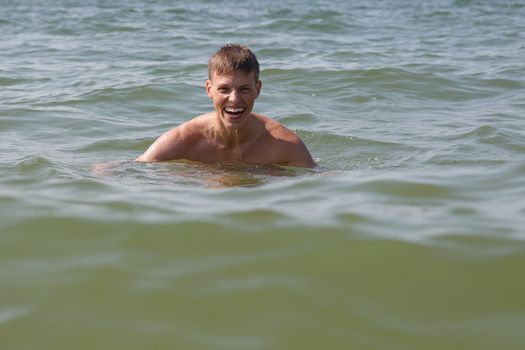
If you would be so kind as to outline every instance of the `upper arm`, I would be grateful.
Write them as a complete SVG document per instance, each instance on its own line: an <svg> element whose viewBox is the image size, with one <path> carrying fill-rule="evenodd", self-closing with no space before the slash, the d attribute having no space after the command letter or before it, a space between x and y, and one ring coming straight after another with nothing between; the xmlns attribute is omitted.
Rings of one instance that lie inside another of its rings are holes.
<svg viewBox="0 0 525 350"><path fill-rule="evenodd" d="M309 168L313 168L317 166L307 148L303 142L296 133L288 129L283 126L280 132L280 138L285 144L283 148L283 154L285 158L285 163L291 166Z"/></svg>
<svg viewBox="0 0 525 350"><path fill-rule="evenodd" d="M293 146L292 145L290 152L288 152L288 156L289 160L287 161L288 165L294 166L296 167L313 168L317 166L307 148L300 138L297 135L295 141L291 142Z"/></svg>
<svg viewBox="0 0 525 350"><path fill-rule="evenodd" d="M170 130L162 135L146 150L144 154L137 158L136 161L146 162L163 161L171 160L176 159L182 156L183 152L183 145L184 141L183 136L179 127Z"/></svg>

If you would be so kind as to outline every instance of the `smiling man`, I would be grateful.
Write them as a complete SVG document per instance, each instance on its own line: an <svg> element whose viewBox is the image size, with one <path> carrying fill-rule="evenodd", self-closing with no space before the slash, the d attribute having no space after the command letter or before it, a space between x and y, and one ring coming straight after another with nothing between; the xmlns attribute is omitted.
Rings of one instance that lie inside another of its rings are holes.
<svg viewBox="0 0 525 350"><path fill-rule="evenodd" d="M208 79L206 83L206 93L213 102L215 111L197 117L167 132L158 138L137 161L147 162L183 159L208 163L241 163L267 165L283 165L312 168L316 165L305 145L296 134L276 121L267 117L252 112L255 100L259 96L262 84L259 78L259 64L253 52L243 45L224 45L210 59L208 65Z"/></svg>

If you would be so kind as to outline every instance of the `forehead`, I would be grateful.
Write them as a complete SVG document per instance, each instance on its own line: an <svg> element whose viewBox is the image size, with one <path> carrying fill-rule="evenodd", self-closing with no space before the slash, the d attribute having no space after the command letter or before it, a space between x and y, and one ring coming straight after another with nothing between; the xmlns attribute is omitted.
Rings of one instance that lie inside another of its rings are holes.
<svg viewBox="0 0 525 350"><path fill-rule="evenodd" d="M216 72L213 73L211 79L213 83L220 84L233 84L238 85L251 84L255 84L255 73L251 72L247 73L239 71L219 74Z"/></svg>

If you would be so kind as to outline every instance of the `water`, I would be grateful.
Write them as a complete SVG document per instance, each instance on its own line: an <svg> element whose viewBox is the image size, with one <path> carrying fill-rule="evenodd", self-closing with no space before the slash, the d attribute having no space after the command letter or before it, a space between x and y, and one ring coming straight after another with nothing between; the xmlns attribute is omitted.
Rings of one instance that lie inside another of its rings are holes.
<svg viewBox="0 0 525 350"><path fill-rule="evenodd" d="M488 349L521 349L525 347L525 158L525 66L525 2L508 0L495 1L248 1L242 2L204 1L1 1L0 13L0 349ZM255 50L261 64L263 88L254 110L283 122L299 134L320 166L317 170L236 165L206 165L184 162L150 164L132 163L162 132L212 108L204 90L207 59L222 43L243 42ZM113 161L111 167L101 168L96 165Z"/></svg>

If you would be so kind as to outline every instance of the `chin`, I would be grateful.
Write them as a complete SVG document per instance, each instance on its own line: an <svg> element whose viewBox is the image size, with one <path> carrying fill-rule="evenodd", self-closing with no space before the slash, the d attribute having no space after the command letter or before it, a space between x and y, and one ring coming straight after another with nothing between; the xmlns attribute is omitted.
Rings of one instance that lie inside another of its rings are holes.
<svg viewBox="0 0 525 350"><path fill-rule="evenodd" d="M222 119L228 127L237 128L242 125L246 123L249 117L249 115L250 114L244 113L238 117L233 118L223 113L222 115Z"/></svg>

